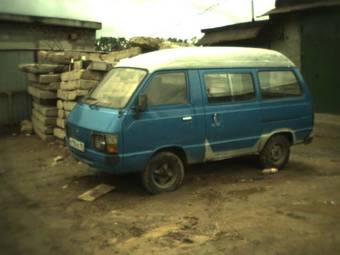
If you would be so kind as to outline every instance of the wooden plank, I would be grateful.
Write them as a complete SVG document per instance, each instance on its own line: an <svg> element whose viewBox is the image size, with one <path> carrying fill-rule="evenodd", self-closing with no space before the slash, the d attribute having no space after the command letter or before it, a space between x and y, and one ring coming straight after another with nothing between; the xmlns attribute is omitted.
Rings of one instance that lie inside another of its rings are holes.
<svg viewBox="0 0 340 255"><path fill-rule="evenodd" d="M101 184L87 191L79 196L78 195L78 199L85 201L91 202L102 196L115 189L115 187L110 185L105 184Z"/></svg>
<svg viewBox="0 0 340 255"><path fill-rule="evenodd" d="M91 89L95 87L99 84L99 82L94 80L86 80L80 79L82 80L65 81L60 83L60 89L65 90L74 90L78 89L87 90Z"/></svg>

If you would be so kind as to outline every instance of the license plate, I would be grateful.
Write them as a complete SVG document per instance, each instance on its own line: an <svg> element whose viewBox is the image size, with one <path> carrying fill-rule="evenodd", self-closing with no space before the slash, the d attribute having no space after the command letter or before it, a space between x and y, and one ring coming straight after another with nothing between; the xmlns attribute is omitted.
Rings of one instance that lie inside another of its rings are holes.
<svg viewBox="0 0 340 255"><path fill-rule="evenodd" d="M69 145L74 148L80 151L84 152L85 150L85 148L84 143L71 137L69 139Z"/></svg>

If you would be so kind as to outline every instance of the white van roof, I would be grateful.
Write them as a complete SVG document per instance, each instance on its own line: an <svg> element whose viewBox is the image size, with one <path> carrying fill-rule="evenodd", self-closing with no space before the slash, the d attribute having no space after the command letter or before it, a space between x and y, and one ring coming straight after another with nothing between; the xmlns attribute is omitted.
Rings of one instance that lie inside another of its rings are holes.
<svg viewBox="0 0 340 255"><path fill-rule="evenodd" d="M271 50L254 48L240 47L188 47L182 48L166 49L143 54L130 58L121 60L116 66L119 67L133 67L146 69L151 72L156 70L167 69L182 69L205 68L217 68L230 67L234 68L251 67L295 67L294 63L281 53Z"/></svg>

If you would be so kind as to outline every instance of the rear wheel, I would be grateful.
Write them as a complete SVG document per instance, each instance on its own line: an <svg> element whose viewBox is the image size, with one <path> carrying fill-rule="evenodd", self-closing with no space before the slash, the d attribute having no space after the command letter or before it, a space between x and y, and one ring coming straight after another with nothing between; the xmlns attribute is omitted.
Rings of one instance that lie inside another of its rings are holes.
<svg viewBox="0 0 340 255"><path fill-rule="evenodd" d="M183 181L184 177L184 167L181 159L175 154L171 152L159 152L151 158L145 169L142 174L142 181L145 188L152 194L157 194L159 193L173 191L180 187Z"/></svg>
<svg viewBox="0 0 340 255"><path fill-rule="evenodd" d="M274 167L280 169L282 169L287 163L289 159L290 153L290 143L288 139L283 135L275 135L267 142L260 154L259 159L262 166L262 167L267 168Z"/></svg>

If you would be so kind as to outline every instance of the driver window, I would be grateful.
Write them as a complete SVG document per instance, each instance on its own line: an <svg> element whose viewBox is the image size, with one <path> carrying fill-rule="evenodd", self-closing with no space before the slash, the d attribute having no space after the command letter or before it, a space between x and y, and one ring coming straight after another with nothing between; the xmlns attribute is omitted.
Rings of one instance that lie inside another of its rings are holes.
<svg viewBox="0 0 340 255"><path fill-rule="evenodd" d="M172 72L170 73L164 73L156 74L148 85L144 92L147 96L148 100L148 105L151 106L165 105L180 104L184 104L188 103L187 94L187 89L186 76L184 72Z"/></svg>

